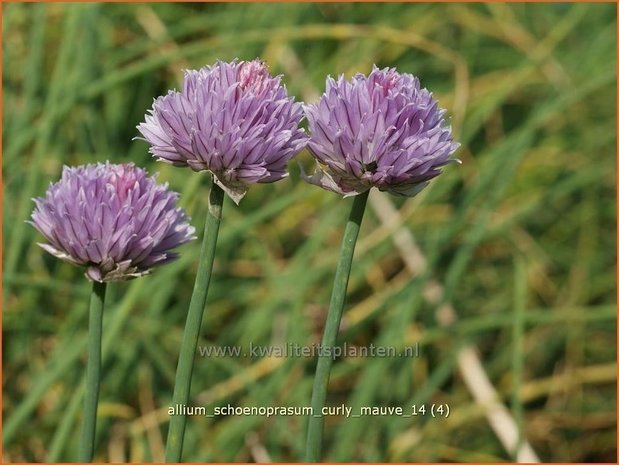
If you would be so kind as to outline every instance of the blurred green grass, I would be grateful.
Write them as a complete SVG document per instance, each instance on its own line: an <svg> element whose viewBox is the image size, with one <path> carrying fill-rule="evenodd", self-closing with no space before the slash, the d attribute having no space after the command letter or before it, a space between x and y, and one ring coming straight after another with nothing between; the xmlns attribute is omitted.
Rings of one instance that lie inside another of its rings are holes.
<svg viewBox="0 0 619 465"><path fill-rule="evenodd" d="M179 85L180 70L222 60L264 58L297 98L312 102L321 94L326 74L368 72L374 63L417 74L452 116L453 129L462 142L460 167L451 166L427 191L414 200L390 199L399 210L403 227L411 231L427 259L427 272L413 277L393 243L394 233L370 208L363 223L340 340L357 345L421 345L421 358L342 358L335 363L330 386L330 403L354 406L408 406L412 403L450 403L450 419L377 417L370 419L328 418L326 430L326 461L511 461L455 369L456 352L465 343L475 343L488 375L543 461L612 462L616 460L616 157L616 5L606 4L104 4L89 4L4 4L3 22L3 461L73 460L79 422L89 286L79 270L54 260L34 244L41 239L26 222L33 202L59 174L63 164L130 160L155 172L179 192L198 229L203 225L208 187L205 176L154 162L141 141L131 141L153 98ZM293 162L291 178L277 184L254 186L239 208L227 201L201 344L213 345L311 344L319 341L348 202L303 183ZM96 455L97 461L160 461L179 343L195 272L198 240L182 249L182 259L141 280L111 286L104 322L104 370ZM312 359L197 358L192 391L196 405L308 406L314 365ZM187 461L253 461L296 461L302 456L306 420L301 417L246 417L190 418L184 456ZM421 290L432 277L441 282L460 319L445 329L434 321L436 306L423 298ZM310 167L310 155L302 152L298 161Z"/></svg>

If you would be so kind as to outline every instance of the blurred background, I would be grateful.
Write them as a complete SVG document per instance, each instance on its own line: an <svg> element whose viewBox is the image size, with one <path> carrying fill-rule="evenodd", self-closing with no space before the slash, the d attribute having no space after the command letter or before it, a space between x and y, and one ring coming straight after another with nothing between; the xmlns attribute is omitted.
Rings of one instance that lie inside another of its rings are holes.
<svg viewBox="0 0 619 465"><path fill-rule="evenodd" d="M82 403L89 284L79 269L56 260L34 244L43 238L25 221L49 182L58 180L63 164L134 161L176 189L202 237L209 177L153 161L135 129L156 96L180 85L181 71L222 60L263 58L299 100L315 101L323 91L325 75L368 73L374 64L416 74L450 115L463 165L450 165L422 194L409 201L372 193L358 243L339 340L355 347L378 345L401 347L419 344L419 358L340 357L335 363L329 388L329 404L354 407L450 405L449 418L415 417L327 418L325 435L326 461L510 461L535 454L541 461L615 462L616 454L616 4L95 4L4 4L3 9L3 462L75 460ZM206 346L312 344L320 340L343 228L351 201L301 182L297 163L292 162L290 178L274 184L254 186L238 208L227 199L200 345ZM110 285L104 317L104 376L100 398L96 461L162 461L178 350L197 263L199 240L180 248L183 258L143 279ZM195 406L309 406L314 358L197 357L191 398ZM297 461L303 458L306 418L298 416L190 417L183 456L186 461ZM522 432L520 456L503 436L514 429ZM310 170L313 160L303 151L297 160Z"/></svg>

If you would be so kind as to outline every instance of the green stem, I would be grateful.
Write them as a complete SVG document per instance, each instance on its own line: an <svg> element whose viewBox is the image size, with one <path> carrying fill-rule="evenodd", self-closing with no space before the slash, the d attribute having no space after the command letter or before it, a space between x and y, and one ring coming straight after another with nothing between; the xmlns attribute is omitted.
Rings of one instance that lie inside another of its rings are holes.
<svg viewBox="0 0 619 465"><path fill-rule="evenodd" d="M322 413L326 400L330 371L333 360L330 356L333 352L343 311L353 255L369 192L369 190L354 197L353 204L344 233L339 261L336 271L328 314L315 375L311 403L313 414L309 419L305 458L305 462L321 462L324 419Z"/></svg>
<svg viewBox="0 0 619 465"><path fill-rule="evenodd" d="M173 406L180 405L184 406L188 404L194 360L212 269L224 197L224 191L213 182L210 192L208 210L198 269L189 308L178 361L173 398ZM166 462L180 462L181 458L184 435L187 419L185 415L171 416L168 433L166 451Z"/></svg>
<svg viewBox="0 0 619 465"><path fill-rule="evenodd" d="M89 318L88 355L86 378L86 390L85 394L82 432L79 453L79 462L91 462L93 458L94 450L97 409L100 383L101 363L101 351L102 329L103 310L105 297L106 283L93 282L93 288L90 301Z"/></svg>

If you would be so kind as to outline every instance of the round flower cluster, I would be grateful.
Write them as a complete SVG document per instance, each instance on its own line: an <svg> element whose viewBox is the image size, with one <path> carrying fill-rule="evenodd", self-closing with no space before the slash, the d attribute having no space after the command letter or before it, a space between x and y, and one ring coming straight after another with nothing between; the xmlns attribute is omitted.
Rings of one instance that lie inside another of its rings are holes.
<svg viewBox="0 0 619 465"><path fill-rule="evenodd" d="M101 282L125 280L148 273L153 266L160 265L174 259L178 256L170 250L195 238L194 231L185 212L176 206L178 195L168 190L167 185L157 185L154 177L148 177L146 172L130 163L118 165L97 163L73 168L64 167L60 181L50 185L45 197L35 199L36 207L32 215L32 225L40 231L49 243L38 245L53 255L67 262L86 267L86 275L89 279Z"/></svg>
<svg viewBox="0 0 619 465"><path fill-rule="evenodd" d="M451 129L445 125L444 112L426 89L422 89L417 78L409 74L401 74L392 69L379 69L375 67L368 77L358 74L348 81L341 75L337 81L328 77L325 92L318 103L307 105L305 109L311 134L308 149L318 162L318 171L308 181L323 188L347 196L359 194L373 187L401 196L413 196L425 187L428 181L441 173L440 168L451 161L450 157L459 145L453 141Z"/></svg>
<svg viewBox="0 0 619 465"><path fill-rule="evenodd" d="M274 182L287 176L287 163L308 143L304 131L298 127L303 115L302 105L289 96L279 77L272 77L264 63L258 60L250 61L217 62L214 66L185 72L182 91L171 91L166 95L156 99L152 108L138 128L145 140L151 144L150 152L160 160L180 166L188 166L196 171L206 170L212 172L215 181L237 204L245 194L249 184Z"/></svg>

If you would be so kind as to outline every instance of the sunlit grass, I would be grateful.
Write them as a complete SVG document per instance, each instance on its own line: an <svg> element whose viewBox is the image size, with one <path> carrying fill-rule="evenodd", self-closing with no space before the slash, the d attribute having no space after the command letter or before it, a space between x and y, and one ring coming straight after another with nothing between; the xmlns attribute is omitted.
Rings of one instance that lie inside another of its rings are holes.
<svg viewBox="0 0 619 465"><path fill-rule="evenodd" d="M77 270L48 256L34 243L42 238L24 221L49 182L57 178L63 164L131 160L168 181L201 230L208 196L206 177L154 162L135 130L154 97L179 84L179 70L223 59L263 57L299 99L316 100L328 74L368 72L374 63L417 74L449 112L461 143L461 167L446 169L439 182L414 200L388 199L401 213L394 224L385 224L370 201L355 256L339 341L357 345L421 345L421 358L341 358L333 365L328 401L353 407L448 403L452 412L448 419L377 417L366 419L326 418L325 461L454 461L511 460L457 370L457 352L464 344L474 344L490 380L542 461L614 461L616 450L615 345L616 311L616 160L616 29L614 4L208 4L4 4L3 9L3 353L4 385L3 436L5 461L70 460L77 448L86 335L88 285ZM290 178L277 184L255 186L239 206L226 205L226 221L221 228L201 345L317 344L322 331L344 222L339 197L304 184L294 162ZM200 245L196 241L183 247L181 260L141 280L110 286L104 318L103 359L106 376L101 388L95 459L99 461L162 461L177 358ZM205 363L197 356L192 390L194 405L309 406L315 359L282 359L218 358ZM297 461L303 457L306 417L190 417L182 456L188 461ZM450 328L435 322L440 301L423 294L430 282L440 283L459 318ZM398 242L402 228L411 232L423 257L425 271L413 274ZM298 161L310 168L310 155L302 152Z"/></svg>

